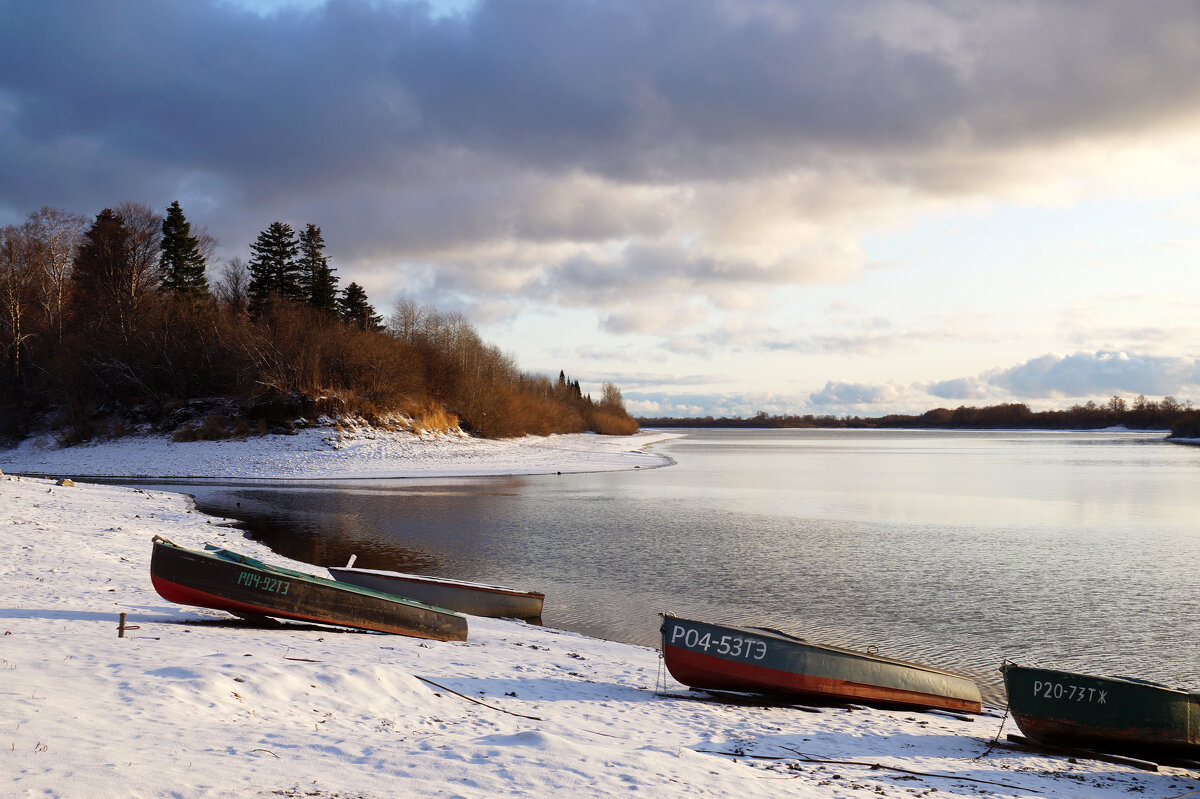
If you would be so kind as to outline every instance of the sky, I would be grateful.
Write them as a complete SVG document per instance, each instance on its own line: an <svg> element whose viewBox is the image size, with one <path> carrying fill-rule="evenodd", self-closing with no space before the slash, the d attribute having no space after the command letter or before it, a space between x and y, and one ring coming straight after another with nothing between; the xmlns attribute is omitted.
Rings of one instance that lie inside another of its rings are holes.
<svg viewBox="0 0 1200 799"><path fill-rule="evenodd" d="M320 225L341 284L358 281L384 316L402 298L461 313L526 371L570 375L597 396L603 381L617 384L631 412L648 416L890 413L1014 401L1050 409L1116 395L1200 401L1200 8L1194 3L849 0L468 0L430 4L395 0L219 0L32 3L0 0L0 224L13 224L46 205L90 215L130 199L164 210L172 200L219 241L218 259L248 258L250 242L273 221Z"/></svg>

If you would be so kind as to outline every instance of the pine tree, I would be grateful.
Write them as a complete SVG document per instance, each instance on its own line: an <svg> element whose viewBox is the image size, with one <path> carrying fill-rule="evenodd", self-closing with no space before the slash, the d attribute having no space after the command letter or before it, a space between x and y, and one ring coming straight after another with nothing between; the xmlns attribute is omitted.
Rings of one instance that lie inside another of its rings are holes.
<svg viewBox="0 0 1200 799"><path fill-rule="evenodd" d="M296 258L298 247L294 232L290 225L277 221L260 233L251 247L253 254L249 263L250 277L249 292L251 313L256 315L260 313L272 295L293 300L302 300L304 296L300 278L300 269Z"/></svg>
<svg viewBox="0 0 1200 799"><path fill-rule="evenodd" d="M304 230L299 235L299 260L300 274L305 301L311 306L332 316L338 315L337 278L329 264L329 258L324 253L324 241L320 228L309 222Z"/></svg>
<svg viewBox="0 0 1200 799"><path fill-rule="evenodd" d="M184 296L198 297L208 293L208 285L205 273L206 262L201 252L198 238L191 235L191 225L184 216L178 201L173 201L162 223L162 231L160 263L161 286L164 291L172 291Z"/></svg>
<svg viewBox="0 0 1200 799"><path fill-rule="evenodd" d="M346 324L355 326L362 330L378 330L382 328L382 317L377 314L369 302L364 289L355 282L351 282L345 289L342 296L338 301L338 311L342 319Z"/></svg>

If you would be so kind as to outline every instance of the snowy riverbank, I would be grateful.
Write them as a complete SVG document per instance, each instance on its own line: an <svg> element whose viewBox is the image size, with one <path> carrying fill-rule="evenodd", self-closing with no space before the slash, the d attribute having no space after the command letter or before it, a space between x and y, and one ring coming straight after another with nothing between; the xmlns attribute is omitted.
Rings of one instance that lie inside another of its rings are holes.
<svg viewBox="0 0 1200 799"><path fill-rule="evenodd" d="M157 533L191 548L211 542L275 562L320 573L315 567L288 562L191 508L185 496L115 486L57 486L52 480L0 477L0 694L6 712L0 724L5 796L118 797L182 797L609 796L613 795L766 797L931 796L1079 797L1176 796L1199 787L1193 774L1175 769L1152 775L1117 765L987 748L1002 723L999 713L970 720L900 711L828 709L818 714L783 708L737 707L657 695L687 693L662 673L656 651L508 621L471 618L468 642L448 643L296 625L264 630L231 624L227 614L173 605L155 594L149 578L150 538ZM117 638L118 613L137 628Z"/></svg>
<svg viewBox="0 0 1200 799"><path fill-rule="evenodd" d="M591 472L652 468L669 464L669 459L644 451L650 444L679 435L671 432L641 432L631 436L603 436L585 433L494 440L443 434L417 434L346 425L303 429L292 435L271 435L241 439L178 443L165 436L131 436L60 448L48 437L27 440L18 447L0 451L0 471L45 476L87 477L226 478L307 480L514 475Z"/></svg>

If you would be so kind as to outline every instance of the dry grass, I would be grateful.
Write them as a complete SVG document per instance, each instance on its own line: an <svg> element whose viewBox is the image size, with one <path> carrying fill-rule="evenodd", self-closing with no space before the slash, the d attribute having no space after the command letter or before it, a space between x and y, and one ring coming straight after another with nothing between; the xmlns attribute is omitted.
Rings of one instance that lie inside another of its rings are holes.
<svg viewBox="0 0 1200 799"><path fill-rule="evenodd" d="M417 433L438 432L451 432L457 430L459 426L458 419L454 414L450 413L440 404L429 402L419 407L412 415L413 421L413 431Z"/></svg>

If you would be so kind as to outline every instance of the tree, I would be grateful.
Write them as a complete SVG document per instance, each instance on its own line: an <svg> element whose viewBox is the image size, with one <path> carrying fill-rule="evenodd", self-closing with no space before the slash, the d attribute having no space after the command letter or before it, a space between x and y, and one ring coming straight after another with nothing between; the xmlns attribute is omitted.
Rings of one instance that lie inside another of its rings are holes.
<svg viewBox="0 0 1200 799"><path fill-rule="evenodd" d="M138 260L133 234L126 225L122 216L108 208L99 213L86 233L76 256L71 276L75 287L74 298L77 313L89 326L114 330L127 342L132 338L134 322L146 284L142 278L144 262Z"/></svg>
<svg viewBox="0 0 1200 799"><path fill-rule="evenodd" d="M382 319L375 311L369 302L364 289L354 281L347 285L338 303L338 313L346 324L355 326L362 330L380 330L382 326Z"/></svg>
<svg viewBox="0 0 1200 799"><path fill-rule="evenodd" d="M45 206L38 211L30 214L27 224L29 231L39 243L37 250L40 262L38 300L55 343L61 342L63 335L63 325L69 293L69 280L75 255L87 224L87 219L80 215Z"/></svg>
<svg viewBox="0 0 1200 799"><path fill-rule="evenodd" d="M249 309L249 296L248 289L250 278L248 268L243 260L235 257L230 260L223 266L221 274L214 288L214 293L218 301L233 317L239 317L247 313Z"/></svg>
<svg viewBox="0 0 1200 799"><path fill-rule="evenodd" d="M117 206L115 212L120 217L127 232L128 263L127 268L121 276L122 284L121 289L137 306L150 289L159 286L158 269L161 252L162 218L150 207L142 203L127 201Z"/></svg>
<svg viewBox="0 0 1200 799"><path fill-rule="evenodd" d="M14 390L19 383L22 364L21 352L29 335L26 319L34 298L37 280L36 253L37 240L29 234L28 228L8 226L0 230L0 323L3 327L3 337L0 341L7 356L11 386Z"/></svg>
<svg viewBox="0 0 1200 799"><path fill-rule="evenodd" d="M600 402L601 406L609 410L623 414L626 412L621 391L616 385L610 382L604 382L602 389L602 398ZM759 411L757 418L766 419L767 415L765 411Z"/></svg>
<svg viewBox="0 0 1200 799"><path fill-rule="evenodd" d="M196 298L208 293L208 285L205 273L205 259L201 252L199 239L191 234L191 226L184 215L178 201L173 201L169 207L161 229L160 279L163 290L191 298Z"/></svg>
<svg viewBox="0 0 1200 799"><path fill-rule="evenodd" d="M308 223L305 230L299 234L299 260L300 278L305 301L314 308L331 316L338 315L337 278L329 264L329 258L324 253L324 242L321 229L312 223Z"/></svg>
<svg viewBox="0 0 1200 799"><path fill-rule="evenodd" d="M411 344L415 344L427 321L436 311L428 306L421 305L411 300L401 298L395 302L392 314L388 321L388 331L393 337Z"/></svg>
<svg viewBox="0 0 1200 799"><path fill-rule="evenodd" d="M256 315L262 312L269 298L273 295L292 300L303 300L303 292L300 280L300 269L296 259L298 248L294 232L290 225L277 221L260 233L251 247L253 254L249 262L250 280L248 289L251 313Z"/></svg>

